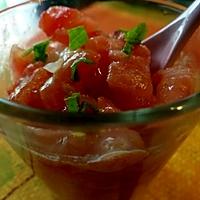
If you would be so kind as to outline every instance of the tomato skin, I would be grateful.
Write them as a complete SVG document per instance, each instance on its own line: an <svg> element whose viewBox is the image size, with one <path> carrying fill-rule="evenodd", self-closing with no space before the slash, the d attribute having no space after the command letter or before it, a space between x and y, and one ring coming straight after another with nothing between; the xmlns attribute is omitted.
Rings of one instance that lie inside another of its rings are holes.
<svg viewBox="0 0 200 200"><path fill-rule="evenodd" d="M90 95L96 98L101 94L103 94L105 91L107 87L107 85L101 74L98 71L98 70L97 66L89 66L85 64L81 64L79 67L78 72L80 77L80 81L76 83L75 83L77 90L78 88L80 89L81 87L82 92L86 94ZM93 69L90 69L91 68Z"/></svg>
<svg viewBox="0 0 200 200"><path fill-rule="evenodd" d="M153 90L150 77L147 76L143 73L139 71L134 69L134 66L125 64L123 63L112 63L110 66L110 70L109 75L107 80L111 91L111 98L116 105L121 109L124 110L128 110L143 107L147 107L151 105L152 97L153 99Z"/></svg>
<svg viewBox="0 0 200 200"><path fill-rule="evenodd" d="M156 88L156 95L158 103L166 103L173 102L186 97L190 95L195 92L196 83L195 83L198 78L196 72L191 69L186 67L182 67L178 66L179 67L175 67L167 68L163 70L159 70L153 77L154 84Z"/></svg>
<svg viewBox="0 0 200 200"><path fill-rule="evenodd" d="M35 70L43 67L44 65L44 63L40 61L35 62L33 65L32 63L27 66L24 70L22 74L22 76L31 76L34 72Z"/></svg>
<svg viewBox="0 0 200 200"><path fill-rule="evenodd" d="M100 57L98 69L99 73L106 79L108 72L108 66L110 63L109 54L110 42L108 37L102 34L98 35L94 37L91 37L83 49L90 50L99 54L100 54L101 57Z"/></svg>
<svg viewBox="0 0 200 200"><path fill-rule="evenodd" d="M79 90L83 93L90 95L94 94L98 88L98 86L100 79L97 80L97 77L98 78L96 73L98 64L100 60L101 56L97 53L92 51L87 51L83 57L85 57L89 59L93 62L92 64L80 63L79 62L77 69L77 73L79 78L80 79L72 83L78 91ZM96 87L96 90L94 90L94 87Z"/></svg>
<svg viewBox="0 0 200 200"><path fill-rule="evenodd" d="M74 52L74 54L73 55L68 57L68 60L62 68L57 71L54 75L55 76L61 81L69 84L73 87L74 87L76 91L80 91L81 93L96 97L100 94L102 90L102 86L106 84L106 77L102 77L104 76L99 72L99 68L101 59L101 55L98 53L91 50L86 51L82 50L81 50ZM71 77L72 74L71 65L77 60L84 57L92 61L93 63L88 64L83 62L80 62L77 66L77 71L78 79L76 80L72 80Z"/></svg>
<svg viewBox="0 0 200 200"><path fill-rule="evenodd" d="M27 75L21 78L12 90L10 90L9 99L9 100L26 105L37 108L44 108L44 106L41 100L39 91L41 87L44 83L51 75L52 74L42 68L39 68L35 70L31 76Z"/></svg>
<svg viewBox="0 0 200 200"><path fill-rule="evenodd" d="M150 54L148 49L141 45L139 45L134 48L134 53L130 56L124 55L122 51L115 50L113 55L113 50L110 55L113 62L109 66L109 73L107 79L108 84L110 88L111 98L114 103L122 110L128 110L137 108L146 107L152 105L153 99L153 87L151 81L151 76L149 66L150 58Z"/></svg>
<svg viewBox="0 0 200 200"><path fill-rule="evenodd" d="M69 37L66 29L62 27L63 28L56 29L52 36L52 39L55 41L57 41L61 43L66 45L67 47L69 44Z"/></svg>
<svg viewBox="0 0 200 200"><path fill-rule="evenodd" d="M96 24L93 20L86 16L78 10L73 8L66 7L60 6L52 6L54 7L50 7L47 11L44 11L41 15L39 23L39 27L48 35L46 36L52 36L53 40L59 41L65 44L68 44L68 38L67 29L73 28L79 26L84 26L89 35L89 36L93 36L97 29L97 25Z"/></svg>
<svg viewBox="0 0 200 200"><path fill-rule="evenodd" d="M108 55L109 47L109 38L106 36L100 34L100 35L95 36L90 38L86 44L85 43L84 49L91 50L98 53L102 54L107 53Z"/></svg>
<svg viewBox="0 0 200 200"><path fill-rule="evenodd" d="M39 27L49 36L53 35L56 29L59 29L63 27L67 28L71 28L75 26L76 26L76 21L81 15L81 13L76 9L66 7L58 6L53 6L55 7L51 7L46 11L44 11L41 15L39 23Z"/></svg>
<svg viewBox="0 0 200 200"><path fill-rule="evenodd" d="M43 103L45 108L49 110L53 110L56 111L63 110L65 107L64 97L65 98L64 90L61 83L52 78L51 76L44 84L40 89L40 93L41 99Z"/></svg>

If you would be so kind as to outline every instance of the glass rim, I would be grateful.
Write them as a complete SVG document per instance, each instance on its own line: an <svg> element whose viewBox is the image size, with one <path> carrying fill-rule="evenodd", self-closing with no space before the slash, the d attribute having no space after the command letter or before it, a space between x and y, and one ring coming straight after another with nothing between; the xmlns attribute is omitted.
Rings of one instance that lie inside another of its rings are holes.
<svg viewBox="0 0 200 200"><path fill-rule="evenodd" d="M56 125L62 125L67 126L77 124L75 125L100 124L140 124L155 121L162 119L180 115L184 113L191 112L200 107L200 92L188 97L172 103L164 104L146 108L142 108L134 110L116 112L112 113L97 113L93 114L87 113L73 113L61 112L42 110L19 104L0 97L0 113L7 116L16 118L23 121L28 121ZM28 4L33 2L29 1L4 9L0 13L1 14L14 8ZM163 5L170 7L169 5L165 5L163 1ZM154 3L157 1L153 0L151 1ZM180 10L181 6L177 9Z"/></svg>

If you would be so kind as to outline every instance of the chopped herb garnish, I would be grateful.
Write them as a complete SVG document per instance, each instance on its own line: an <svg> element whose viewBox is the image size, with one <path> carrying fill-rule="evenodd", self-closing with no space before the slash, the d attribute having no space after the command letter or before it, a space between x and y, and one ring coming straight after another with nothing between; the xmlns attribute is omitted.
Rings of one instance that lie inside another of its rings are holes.
<svg viewBox="0 0 200 200"><path fill-rule="evenodd" d="M45 62L47 58L46 50L50 42L50 40L45 40L47 41L44 41L40 43L36 44L33 46L34 56L34 60L37 61L41 61Z"/></svg>
<svg viewBox="0 0 200 200"><path fill-rule="evenodd" d="M29 55L33 50L34 56L34 60L36 61L40 61L45 62L47 58L46 50L50 42L49 38L48 40L43 41L34 45L32 46L34 47L28 48L28 49L24 51L22 56L24 56L24 57Z"/></svg>
<svg viewBox="0 0 200 200"><path fill-rule="evenodd" d="M83 46L83 45L87 43L88 39L88 35L84 27L83 26L79 26L68 30L69 38L69 49L73 51L78 49Z"/></svg>
<svg viewBox="0 0 200 200"><path fill-rule="evenodd" d="M80 93L72 93L72 95L64 99L67 107L68 112L75 113L79 113L90 112L90 111L95 113L99 111L97 107L89 102L87 101L82 101L81 103L80 97Z"/></svg>
<svg viewBox="0 0 200 200"><path fill-rule="evenodd" d="M73 93L72 95L66 98L65 99L66 104L68 109L68 112L74 112L72 113L79 112L79 103L80 93Z"/></svg>
<svg viewBox="0 0 200 200"><path fill-rule="evenodd" d="M147 30L146 24L144 23L142 23L140 24L129 31L125 32L125 44L122 51L128 55L130 55L132 51L133 46L136 44L142 43L141 42L144 38L146 34Z"/></svg>
<svg viewBox="0 0 200 200"><path fill-rule="evenodd" d="M75 81L79 80L77 68L78 68L79 63L84 62L82 63L91 64L95 63L91 60L87 58L83 57L80 58L74 61L72 65L71 66L71 79Z"/></svg>

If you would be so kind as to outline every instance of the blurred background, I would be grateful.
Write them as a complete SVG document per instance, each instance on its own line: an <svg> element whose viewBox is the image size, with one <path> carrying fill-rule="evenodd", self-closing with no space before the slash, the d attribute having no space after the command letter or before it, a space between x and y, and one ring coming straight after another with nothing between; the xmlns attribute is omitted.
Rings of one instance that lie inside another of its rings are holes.
<svg viewBox="0 0 200 200"><path fill-rule="evenodd" d="M0 0L0 10L5 8L8 7L15 5L16 5L23 2L28 1L29 0ZM174 2L178 2L179 3L187 6L194 0L174 0ZM52 3L55 2L53 1L62 3L69 2L69 0L68 0L50 0L48 1ZM169 0L162 0L165 1L171 1ZM43 1L47 1L49 0L45 0Z"/></svg>
<svg viewBox="0 0 200 200"><path fill-rule="evenodd" d="M12 6L26 1L27 0L0 0L0 9L4 9L4 8Z"/></svg>

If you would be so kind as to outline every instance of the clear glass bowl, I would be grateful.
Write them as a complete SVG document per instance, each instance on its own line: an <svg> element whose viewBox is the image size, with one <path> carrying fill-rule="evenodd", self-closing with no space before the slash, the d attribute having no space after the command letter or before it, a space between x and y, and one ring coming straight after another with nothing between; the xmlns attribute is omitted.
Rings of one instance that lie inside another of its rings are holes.
<svg viewBox="0 0 200 200"><path fill-rule="evenodd" d="M29 38L40 33L38 26L38 21L40 13L50 5L45 0L42 5L37 3L25 3L3 11L0 14L0 78L1 82L0 91L0 125L2 133L14 149L33 170L47 185L58 200L126 200L130 199L138 188L143 188L145 191L145 185L149 182L172 155L185 138L190 134L199 120L200 97L200 93L194 95L174 103L149 108L116 113L86 114L75 114L44 111L35 109L10 102L6 100L6 92L12 80L9 68L8 58L10 49L13 44L20 44L23 46ZM94 7L103 6L103 14L97 20L101 19L99 24L103 26L109 23L108 30L126 24L124 20L128 15L132 15L137 19L133 24L141 20L145 20L150 27L149 35L154 32L176 17L184 8L184 6L166 1L134 1L133 5L112 4L112 8L117 12L117 18L114 22L109 13L111 6L110 2L96 5L85 12L94 13ZM194 44L200 37L200 31L197 31L184 50L195 57L200 56L197 48ZM80 7L85 9L92 1L70 1L70 6ZM200 60L195 61L200 63ZM62 1L68 3L68 1Z"/></svg>

